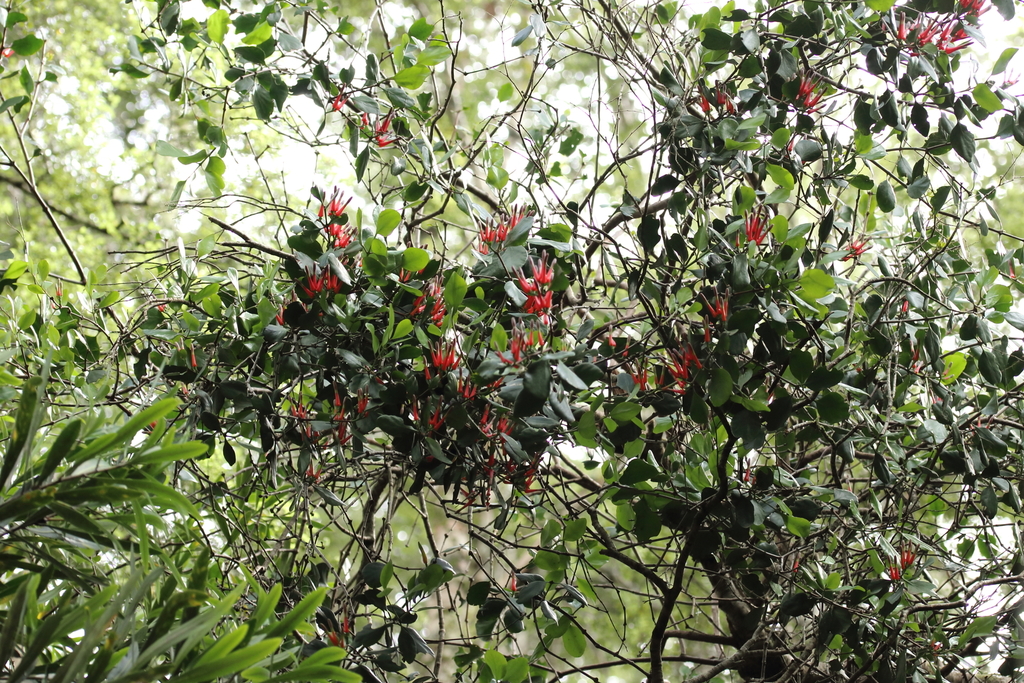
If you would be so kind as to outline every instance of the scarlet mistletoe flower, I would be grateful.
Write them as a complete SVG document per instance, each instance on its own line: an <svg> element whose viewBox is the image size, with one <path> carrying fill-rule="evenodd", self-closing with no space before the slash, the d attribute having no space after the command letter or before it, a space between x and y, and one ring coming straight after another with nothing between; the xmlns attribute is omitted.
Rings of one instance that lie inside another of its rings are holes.
<svg viewBox="0 0 1024 683"><path fill-rule="evenodd" d="M543 346L545 340L543 334L538 330L529 329L517 323L514 323L509 346L510 353L510 357L506 358L504 353L497 353L500 360L507 364L518 364L532 346Z"/></svg>
<svg viewBox="0 0 1024 683"><path fill-rule="evenodd" d="M976 18L988 11L989 7L986 2L986 0L960 0L960 6L967 16Z"/></svg>
<svg viewBox="0 0 1024 683"><path fill-rule="evenodd" d="M340 189L336 185L332 191L329 201L322 203L318 212L318 218L340 218L344 213L352 198L344 199Z"/></svg>
<svg viewBox="0 0 1024 683"><path fill-rule="evenodd" d="M731 98L725 89L720 85L716 90L716 103L720 109L723 109L730 114L734 114L736 111L735 106Z"/></svg>
<svg viewBox="0 0 1024 683"><path fill-rule="evenodd" d="M915 562L917 556L913 551L905 549L900 553L899 564L890 566L887 570L887 574L892 581L898 581L906 576L907 572Z"/></svg>
<svg viewBox="0 0 1024 683"><path fill-rule="evenodd" d="M745 234L748 240L760 246L768 234L768 221L761 211L746 213L745 222Z"/></svg>
<svg viewBox="0 0 1024 683"><path fill-rule="evenodd" d="M457 393L465 399L468 400L472 400L476 395L478 390L475 384L474 385L469 377L461 377L457 383Z"/></svg>
<svg viewBox="0 0 1024 683"><path fill-rule="evenodd" d="M817 111L817 106L824 94L817 91L820 83L820 78L805 74L801 76L798 92L796 99L797 103L808 111L811 112Z"/></svg>
<svg viewBox="0 0 1024 683"><path fill-rule="evenodd" d="M324 271L319 268L314 266L313 270L307 272L306 277L306 281L300 285L303 292L310 298L315 298L322 292L327 292L333 294L339 293L343 287L343 282L329 270Z"/></svg>
<svg viewBox="0 0 1024 683"><path fill-rule="evenodd" d="M701 93L698 100L700 108L705 114L710 113L712 106L710 102L705 95Z"/></svg>
<svg viewBox="0 0 1024 683"><path fill-rule="evenodd" d="M674 350L670 352L669 357L671 364L668 368L669 372L678 385L678 388L669 390L677 393L681 393L685 390L686 384L691 377L691 366L701 370L702 365L691 346L688 344L681 350Z"/></svg>
<svg viewBox="0 0 1024 683"><path fill-rule="evenodd" d="M346 86L342 85L337 96L331 101L331 110L334 112L338 112L342 110L350 98L346 92Z"/></svg>
<svg viewBox="0 0 1024 683"><path fill-rule="evenodd" d="M546 291L554 279L554 267L547 262L547 255L545 252L539 261L530 259L532 273L532 277L528 277L520 270L517 277L520 288L527 297L526 302L521 306L524 312L537 315L544 324L548 324L550 320L549 311L552 305L552 294L550 290Z"/></svg>
<svg viewBox="0 0 1024 683"><path fill-rule="evenodd" d="M297 403L291 407L290 414L300 423L299 427L302 432L307 438L311 438L313 434L312 426L308 422L310 418L308 411L305 405L301 403Z"/></svg>
<svg viewBox="0 0 1024 683"><path fill-rule="evenodd" d="M430 356L431 364L438 373L448 372L453 370L459 366L461 360L457 353L458 349L457 344L453 341L446 343L442 341L435 347L431 349ZM428 365L427 374L428 380L430 377L429 366Z"/></svg>
<svg viewBox="0 0 1024 683"><path fill-rule="evenodd" d="M9 47L2 49L2 56L6 58L8 58L12 57L15 53L14 49L10 47Z"/></svg>
<svg viewBox="0 0 1024 683"><path fill-rule="evenodd" d="M533 211L515 204L508 215L492 220L480 231L480 254L488 254L492 249L500 251L511 232L523 218L533 215Z"/></svg>
<svg viewBox="0 0 1024 683"><path fill-rule="evenodd" d="M447 311L446 306L442 294L442 288L439 280L435 279L426 285L423 293L414 300L413 307L410 313L410 317L414 317L426 311L429 304L430 312L429 316L430 320L434 325L439 326L442 324Z"/></svg>
<svg viewBox="0 0 1024 683"><path fill-rule="evenodd" d="M728 299L716 296L714 304L707 303L712 318L719 318L722 322L726 322L728 317L729 311Z"/></svg>
<svg viewBox="0 0 1024 683"><path fill-rule="evenodd" d="M849 247L850 253L842 258L843 261L847 261L856 259L863 255L867 251L869 240L866 236L861 238L852 240Z"/></svg>
<svg viewBox="0 0 1024 683"><path fill-rule="evenodd" d="M375 127L373 138L379 148L385 147L395 142L398 138L389 131L394 113L394 109L382 120L378 121Z"/></svg>

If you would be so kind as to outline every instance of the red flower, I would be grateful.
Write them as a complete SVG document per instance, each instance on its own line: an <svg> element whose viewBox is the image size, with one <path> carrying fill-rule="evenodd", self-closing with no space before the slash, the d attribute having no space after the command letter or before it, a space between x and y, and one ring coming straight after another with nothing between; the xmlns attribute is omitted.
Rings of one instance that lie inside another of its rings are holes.
<svg viewBox="0 0 1024 683"><path fill-rule="evenodd" d="M325 291L332 294L337 294L343 289L343 283L339 277L329 270L323 271L315 266L313 271L307 271L306 282L300 285L303 292L310 298L315 298L320 293Z"/></svg>
<svg viewBox="0 0 1024 683"><path fill-rule="evenodd" d="M759 211L751 213L748 213L745 218L745 232L747 239L760 246L768 234L768 222L764 215Z"/></svg>
<svg viewBox="0 0 1024 683"><path fill-rule="evenodd" d="M453 341L446 345L443 341L438 343L436 347L432 348L430 354L430 359L431 363L438 373L448 372L458 367L461 360L457 353L458 349L457 344ZM429 367L427 373L429 380Z"/></svg>
<svg viewBox="0 0 1024 683"><path fill-rule="evenodd" d="M339 218L344 214L352 198L344 199L340 189L336 185L332 191L331 197L326 203L322 203L318 212L318 217L323 218L327 217L328 219Z"/></svg>
<svg viewBox="0 0 1024 683"><path fill-rule="evenodd" d="M487 254L494 248L502 246L510 233L524 217L532 215L533 211L515 205L506 217L491 220L480 232L480 254Z"/></svg>
<svg viewBox="0 0 1024 683"><path fill-rule="evenodd" d="M711 318L720 318L722 322L726 322L729 312L728 298L724 299L718 296L716 296L714 304L707 303L710 310Z"/></svg>
<svg viewBox="0 0 1024 683"><path fill-rule="evenodd" d="M960 0L960 5L962 9L968 16L976 18L988 11L989 7L986 3L986 0Z"/></svg>
<svg viewBox="0 0 1024 683"><path fill-rule="evenodd" d="M334 112L338 112L342 110L350 97L346 93L346 86L342 85L337 96L332 100L331 109Z"/></svg>
<svg viewBox="0 0 1024 683"><path fill-rule="evenodd" d="M2 49L2 56L6 58L8 58L12 57L15 53L14 49L10 47L9 47Z"/></svg>
<svg viewBox="0 0 1024 683"><path fill-rule="evenodd" d="M552 291L545 291L552 283L554 276L554 267L547 263L547 254L545 253L539 262L531 259L532 277L527 278L520 269L517 277L520 288L527 297L526 302L521 306L524 312L537 315L544 324L548 324L550 319L548 314L552 304Z"/></svg>
<svg viewBox="0 0 1024 683"><path fill-rule="evenodd" d="M850 253L843 257L842 260L845 261L853 260L860 257L867 251L869 239L870 238L865 237L852 240L849 247Z"/></svg>
<svg viewBox="0 0 1024 683"><path fill-rule="evenodd" d="M710 102L702 92L699 96L699 104L701 109L705 114L710 113L712 106Z"/></svg>
<svg viewBox="0 0 1024 683"><path fill-rule="evenodd" d="M427 310L428 302L432 300L430 314L430 319L433 324L439 326L441 325L446 314L446 305L442 296L442 289L439 281L435 280L426 285L424 293L417 297L414 301L412 310L410 312L410 317L414 317Z"/></svg>
<svg viewBox="0 0 1024 683"><path fill-rule="evenodd" d="M505 364L518 364L527 352L529 348L535 345L543 346L544 342L543 334L539 331L525 328L521 325L514 323L510 345L510 350L511 354L510 358L506 358L502 352L497 355Z"/></svg>
<svg viewBox="0 0 1024 683"><path fill-rule="evenodd" d="M477 387L472 382L469 377L463 377L458 380L457 385L457 391L466 401L471 400L477 395Z"/></svg>
<svg viewBox="0 0 1024 683"><path fill-rule="evenodd" d="M892 581L898 581L906 576L907 570L911 568L915 561L917 556L914 552L908 549L903 549L900 555L899 564L891 566L887 569L887 573Z"/></svg>
<svg viewBox="0 0 1024 683"><path fill-rule="evenodd" d="M823 95L823 93L816 91L821 81L816 77L805 74L801 76L796 102L810 112L817 111L817 106Z"/></svg>
<svg viewBox="0 0 1024 683"><path fill-rule="evenodd" d="M381 148L385 147L397 141L398 137L390 133L391 122L394 115L394 110L391 110L383 120L378 121L375 127L373 138L377 145Z"/></svg>
<svg viewBox="0 0 1024 683"><path fill-rule="evenodd" d="M734 114L736 110L733 102L727 92L723 87L719 86L716 91L716 103L720 109L724 108L729 114Z"/></svg>
<svg viewBox="0 0 1024 683"><path fill-rule="evenodd" d="M540 262L537 262L531 259L531 266L534 280L539 286L546 287L552 283L554 276L554 270L553 266L547 263L547 252L542 255Z"/></svg>

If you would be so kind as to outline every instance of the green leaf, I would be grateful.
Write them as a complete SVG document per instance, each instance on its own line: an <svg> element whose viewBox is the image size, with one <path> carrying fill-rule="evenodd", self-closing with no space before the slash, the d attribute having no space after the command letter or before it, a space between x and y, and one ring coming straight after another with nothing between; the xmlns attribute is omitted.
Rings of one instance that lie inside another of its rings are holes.
<svg viewBox="0 0 1024 683"><path fill-rule="evenodd" d="M967 358L963 353L955 352L945 357L944 362L944 368L942 376L942 383L948 385L956 382L959 377L965 369L967 365Z"/></svg>
<svg viewBox="0 0 1024 683"><path fill-rule="evenodd" d="M229 19L229 15L227 10L221 9L212 13L207 20L207 33L212 42L219 43L223 43L224 39L227 34Z"/></svg>
<svg viewBox="0 0 1024 683"><path fill-rule="evenodd" d="M562 641L566 651L569 656L574 658L583 656L587 648L587 639L576 624L570 624L562 637Z"/></svg>
<svg viewBox="0 0 1024 683"><path fill-rule="evenodd" d="M790 515L786 520L786 527L789 532L801 538L806 538L809 536L811 529L811 522L805 518L793 515Z"/></svg>
<svg viewBox="0 0 1024 683"><path fill-rule="evenodd" d="M414 22L407 31L409 35L421 41L425 41L430 38L433 32L433 25L421 17Z"/></svg>
<svg viewBox="0 0 1024 683"><path fill-rule="evenodd" d="M960 157L969 163L973 161L976 149L976 145L974 136L966 127L963 123L957 123L954 127L950 134L950 141L954 149Z"/></svg>
<svg viewBox="0 0 1024 683"><path fill-rule="evenodd" d="M827 422L835 424L843 421L849 418L850 412L850 407L848 401L840 394L836 392L829 392L822 395L817 399L816 403L820 416Z"/></svg>
<svg viewBox="0 0 1024 683"><path fill-rule="evenodd" d="M1015 14L1014 0L992 0L992 5L996 7L1002 18L1006 21L1010 21L1014 18Z"/></svg>
<svg viewBox="0 0 1024 683"><path fill-rule="evenodd" d="M1011 47L1003 50L996 62L993 68L992 75L997 75L1003 73L1011 60L1018 51L1018 48Z"/></svg>
<svg viewBox="0 0 1024 683"><path fill-rule="evenodd" d="M182 151L169 143L161 140L156 142L156 151L158 155L172 157L181 158L190 157L189 153Z"/></svg>
<svg viewBox="0 0 1024 683"><path fill-rule="evenodd" d="M866 0L865 3L869 8L877 12L882 13L886 12L894 6L896 0Z"/></svg>
<svg viewBox="0 0 1024 683"><path fill-rule="evenodd" d="M709 389L709 396L712 405L718 407L724 405L732 395L733 383L732 375L726 370L722 368L717 368L712 371Z"/></svg>
<svg viewBox="0 0 1024 683"><path fill-rule="evenodd" d="M254 89L252 95L252 101L257 117L263 121L268 122L273 114L275 105L274 99L269 91L261 85L257 85Z"/></svg>
<svg viewBox="0 0 1024 683"><path fill-rule="evenodd" d="M28 456L39 425L42 419L41 400L40 393L45 380L39 376L33 376L24 383L21 396L10 437L7 450L0 471L0 490L7 488L8 479L21 460Z"/></svg>
<svg viewBox="0 0 1024 683"><path fill-rule="evenodd" d="M271 39L273 35L272 28L266 21L260 23L248 33L242 41L244 45L258 46Z"/></svg>
<svg viewBox="0 0 1024 683"><path fill-rule="evenodd" d="M506 81L498 90L497 97L500 102L508 101L514 94L514 88L512 84Z"/></svg>
<svg viewBox="0 0 1024 683"><path fill-rule="evenodd" d="M361 151L357 157L355 167L357 182L361 182L363 176L368 165L370 152L369 145Z"/></svg>
<svg viewBox="0 0 1024 683"><path fill-rule="evenodd" d="M704 29L702 33L701 45L709 50L730 50L732 43L732 36L718 29L709 27Z"/></svg>
<svg viewBox="0 0 1024 683"><path fill-rule="evenodd" d="M382 237L386 237L392 233L400 224L402 220L401 214L397 211L393 209L386 209L377 216L376 224L377 234Z"/></svg>
<svg viewBox="0 0 1024 683"><path fill-rule="evenodd" d="M402 267L409 272L418 272L424 269L430 263L430 254L425 250L418 248L408 248L402 254Z"/></svg>
<svg viewBox="0 0 1024 683"><path fill-rule="evenodd" d="M283 636L291 632L301 623L307 620L322 604L327 591L327 587L321 586L310 593L305 597L283 618L266 632L266 637L275 638Z"/></svg>
<svg viewBox="0 0 1024 683"><path fill-rule="evenodd" d="M642 407L636 403L627 401L615 405L609 414L611 419L619 423L623 423L631 421L640 414Z"/></svg>
<svg viewBox="0 0 1024 683"><path fill-rule="evenodd" d="M411 90L415 90L421 87L430 73L430 69L426 66L420 65L415 65L404 69L396 74L393 79L398 86Z"/></svg>
<svg viewBox="0 0 1024 683"><path fill-rule="evenodd" d="M507 662L504 675L504 680L508 683L521 683L526 679L529 674L530 668L530 662L528 658L521 656Z"/></svg>
<svg viewBox="0 0 1024 683"><path fill-rule="evenodd" d="M507 662L505 656L496 650L489 650L484 653L483 660L487 665L494 679L497 680L503 679L505 675L505 669Z"/></svg>
<svg viewBox="0 0 1024 683"><path fill-rule="evenodd" d="M584 134L574 127L560 144L559 149L559 154L566 156L571 155L576 149L579 144L584 140Z"/></svg>
<svg viewBox="0 0 1024 683"><path fill-rule="evenodd" d="M787 191L792 191L795 187L795 180L791 173L780 166L768 164L767 169L768 173L774 182Z"/></svg>
<svg viewBox="0 0 1024 683"><path fill-rule="evenodd" d="M443 293L443 298L449 309L455 311L459 310L468 290L468 286L465 280L457 270L451 274L446 283Z"/></svg>
<svg viewBox="0 0 1024 683"><path fill-rule="evenodd" d="M528 25L515 34L511 43L512 48L520 45L528 39L532 33L533 29L532 25Z"/></svg>
<svg viewBox="0 0 1024 683"><path fill-rule="evenodd" d="M978 105L990 113L1003 109L1003 105L1001 100L990 88L986 83L980 83L973 89L973 96Z"/></svg>
<svg viewBox="0 0 1024 683"><path fill-rule="evenodd" d="M834 278L824 271L820 269L815 268L806 270L800 278L800 287L806 297L812 300L817 300L827 295L834 289L836 284Z"/></svg>
<svg viewBox="0 0 1024 683"><path fill-rule="evenodd" d="M885 213L890 213L895 209L896 203L895 193L891 184L887 180L879 184L876 194L876 199L879 209Z"/></svg>
<svg viewBox="0 0 1024 683"><path fill-rule="evenodd" d="M450 49L444 45L433 45L422 50L417 56L416 61L417 65L429 67L435 66L445 61L451 54Z"/></svg>
<svg viewBox="0 0 1024 683"><path fill-rule="evenodd" d="M540 360L532 363L527 369L523 377L523 392L527 394L532 398L542 404L547 400L549 395L552 376L550 364L547 360Z"/></svg>
<svg viewBox="0 0 1024 683"><path fill-rule="evenodd" d="M413 329L413 324L410 319L406 318L397 323L391 339L397 339L408 335Z"/></svg>
<svg viewBox="0 0 1024 683"><path fill-rule="evenodd" d="M168 683L199 683L224 677L229 677L261 661L275 652L281 644L281 638L273 637L231 653L207 664L189 669L177 676L170 678Z"/></svg>
<svg viewBox="0 0 1024 683"><path fill-rule="evenodd" d="M20 39L13 41L11 47L19 56L30 56L36 53L42 48L45 42L31 34Z"/></svg>

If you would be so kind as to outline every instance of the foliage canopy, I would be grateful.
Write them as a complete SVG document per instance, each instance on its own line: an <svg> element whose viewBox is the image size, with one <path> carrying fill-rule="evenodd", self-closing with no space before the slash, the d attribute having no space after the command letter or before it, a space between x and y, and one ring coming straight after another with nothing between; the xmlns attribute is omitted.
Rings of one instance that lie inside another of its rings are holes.
<svg viewBox="0 0 1024 683"><path fill-rule="evenodd" d="M24 215L1 277L6 441L0 472L1 663L6 680L171 681L471 681L643 680L967 681L1024 667L1021 539L1023 314L1017 310L1022 241L997 219L1000 183L984 181L989 152L1024 143L1024 110L1006 73L1013 47L982 69L972 57L984 43L982 16L1014 19L1013 0L728 3L695 11L667 1L650 5L568 0L510 8L386 3L137 0L107 14L110 32L128 31L125 49L82 49L80 5L14 3L3 11L2 180L11 190L7 216ZM103 95L76 107L76 84ZM103 151L92 158L74 149L84 139ZM68 55L89 66L75 76Z"/></svg>

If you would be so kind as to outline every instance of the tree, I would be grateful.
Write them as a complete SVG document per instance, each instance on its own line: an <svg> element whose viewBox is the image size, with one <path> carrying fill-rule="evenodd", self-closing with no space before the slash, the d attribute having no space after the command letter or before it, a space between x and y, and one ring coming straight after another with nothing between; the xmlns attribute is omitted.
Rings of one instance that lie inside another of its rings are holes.
<svg viewBox="0 0 1024 683"><path fill-rule="evenodd" d="M728 5L690 14L669 1L648 8L572 0L486 24L476 6L330 5L325 1L134 3L138 25L112 83L150 98L165 124L151 151L181 163L168 203L212 231L191 246L180 240L110 272L61 237L67 261L10 260L2 280L8 371L1 373L9 439L0 474L5 618L0 650L8 678L204 681L466 679L512 683L612 675L629 680L962 680L1017 675L1021 662L1020 548L1022 315L1015 310L1021 254L967 242L966 228L1015 238L993 220L997 187L979 183L980 145L1024 143L1024 110L1002 78L1015 49L1004 50L990 71L970 71L987 5L976 0ZM9 124L6 164L30 186L37 159L25 145L49 92L39 64L48 25L31 6L7 8L4 42L24 92L0 103ZM289 177L318 170L308 197ZM1013 2L998 0L994 11L1011 21Z"/></svg>

